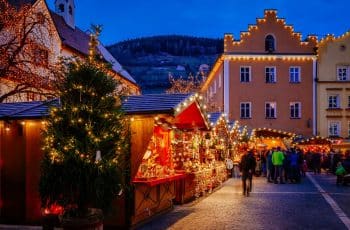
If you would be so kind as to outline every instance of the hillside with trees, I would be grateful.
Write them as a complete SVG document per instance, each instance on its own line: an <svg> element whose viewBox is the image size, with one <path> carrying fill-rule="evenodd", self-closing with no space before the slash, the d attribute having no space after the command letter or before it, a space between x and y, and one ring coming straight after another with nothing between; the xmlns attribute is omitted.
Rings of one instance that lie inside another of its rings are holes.
<svg viewBox="0 0 350 230"><path fill-rule="evenodd" d="M205 74L212 66L219 54L223 52L223 39L202 38L186 36L172 35L165 36L161 36L147 37L123 41L107 47L117 60L122 64L125 69L129 71L141 87L144 93L156 93L163 92L170 87L169 74L175 78L186 78L190 75L195 76L199 74Z"/></svg>

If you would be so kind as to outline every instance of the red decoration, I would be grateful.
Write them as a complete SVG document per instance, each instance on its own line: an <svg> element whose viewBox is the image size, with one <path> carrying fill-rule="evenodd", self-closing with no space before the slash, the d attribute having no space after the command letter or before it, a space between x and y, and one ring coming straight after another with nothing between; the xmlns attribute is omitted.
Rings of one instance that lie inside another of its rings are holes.
<svg viewBox="0 0 350 230"><path fill-rule="evenodd" d="M45 208L44 211L44 215L51 215L49 214L59 215L63 213L63 207L56 204L51 205L49 208Z"/></svg>

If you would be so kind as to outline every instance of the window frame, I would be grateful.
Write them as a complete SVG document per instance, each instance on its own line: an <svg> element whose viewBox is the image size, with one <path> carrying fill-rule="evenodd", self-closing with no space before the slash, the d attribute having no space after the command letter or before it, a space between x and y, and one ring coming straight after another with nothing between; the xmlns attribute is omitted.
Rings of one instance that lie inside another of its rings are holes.
<svg viewBox="0 0 350 230"><path fill-rule="evenodd" d="M328 95L327 99L328 101L328 109L339 109L340 107L340 96L337 94L331 94L333 95ZM334 101L331 101L331 98L334 98L334 96L336 100L335 101L335 106L332 106L333 103L334 105Z"/></svg>
<svg viewBox="0 0 350 230"><path fill-rule="evenodd" d="M275 36L271 34L267 34L265 37L265 51L271 53L275 51L276 51L276 40Z"/></svg>
<svg viewBox="0 0 350 230"><path fill-rule="evenodd" d="M338 67L337 65L336 74L337 81L349 81L350 79L350 71L349 66L343 65L339 65ZM344 70L346 71L345 76L341 76L339 74L340 69ZM344 78L345 77L345 80Z"/></svg>
<svg viewBox="0 0 350 230"><path fill-rule="evenodd" d="M243 119L251 119L252 109L251 102L240 102L240 118ZM246 116L247 114L246 115L247 111L246 112L247 108L249 109L248 114L249 112L248 116ZM242 114L242 110L244 110L244 114ZM248 107L245 106L249 105L248 106ZM244 108L241 107L244 106ZM245 116L242 116L243 115Z"/></svg>
<svg viewBox="0 0 350 230"><path fill-rule="evenodd" d="M265 119L276 119L277 117L277 104L276 102L268 101L269 102L265 102ZM271 111L273 111L273 116L271 116ZM275 106L270 106L273 104ZM268 107L269 104L269 109Z"/></svg>
<svg viewBox="0 0 350 230"><path fill-rule="evenodd" d="M290 119L300 119L301 117L301 102L290 102ZM294 105L295 106L298 105L298 110L297 112L298 114L295 113L296 108L295 110L295 108L293 109ZM294 109L294 113L292 113L292 109L293 111Z"/></svg>
<svg viewBox="0 0 350 230"><path fill-rule="evenodd" d="M65 11L65 5L62 3L58 5L58 10L61 12L59 13L64 13Z"/></svg>
<svg viewBox="0 0 350 230"><path fill-rule="evenodd" d="M275 84L277 81L277 71L275 66L265 66L265 83L268 84ZM271 78L271 74L270 70L273 70L273 81L271 81L270 76ZM268 77L267 74L269 74L269 81L266 80L268 80L267 77Z"/></svg>
<svg viewBox="0 0 350 230"><path fill-rule="evenodd" d="M70 15L73 15L73 7L70 5L69 4L68 11Z"/></svg>
<svg viewBox="0 0 350 230"><path fill-rule="evenodd" d="M339 121L329 121L328 124L328 136L331 137L339 137L341 133L341 122ZM332 128L337 127L337 130L338 134L332 133L332 131L333 133L335 129L333 130L331 130L331 128L334 129ZM331 126L334 125L336 126Z"/></svg>
<svg viewBox="0 0 350 230"><path fill-rule="evenodd" d="M251 82L251 66L240 66L240 82L243 83L247 83ZM248 72L242 72L243 68L244 70L248 69ZM248 74L248 81L246 78L247 76L244 75ZM243 78L242 79L242 74L244 74Z"/></svg>
<svg viewBox="0 0 350 230"><path fill-rule="evenodd" d="M301 67L299 66L290 66L289 69L289 82L292 83L300 83L301 81ZM298 77L297 81L295 78L294 80L296 72L292 72L292 69L297 70L298 70ZM292 78L293 73L294 75Z"/></svg>

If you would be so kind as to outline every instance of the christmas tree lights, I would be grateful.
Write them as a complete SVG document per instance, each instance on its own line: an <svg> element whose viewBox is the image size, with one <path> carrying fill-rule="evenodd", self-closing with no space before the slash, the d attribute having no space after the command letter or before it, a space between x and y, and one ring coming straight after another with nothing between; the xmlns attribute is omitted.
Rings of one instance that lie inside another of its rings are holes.
<svg viewBox="0 0 350 230"><path fill-rule="evenodd" d="M96 36L92 34L90 44L90 57L84 61L74 60L69 63L66 76L59 85L61 107L51 109L44 134L44 141L43 145L44 157L41 168L40 191L42 205L46 208L57 205L63 207L64 214L68 216L85 216L90 208L100 208L106 211L110 208L112 201L121 190L125 181L124 168L126 159L129 154L129 132L127 122L123 117L123 113L119 104L120 98L116 98L116 90L119 84L108 74L109 70L106 65L97 61L95 49L98 44Z"/></svg>

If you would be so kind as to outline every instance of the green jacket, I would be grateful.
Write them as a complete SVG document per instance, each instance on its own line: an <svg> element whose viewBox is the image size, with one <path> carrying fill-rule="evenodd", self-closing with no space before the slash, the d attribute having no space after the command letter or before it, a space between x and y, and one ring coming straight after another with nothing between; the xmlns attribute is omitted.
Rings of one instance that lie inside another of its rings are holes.
<svg viewBox="0 0 350 230"><path fill-rule="evenodd" d="M273 165L277 166L281 166L283 165L283 161L285 157L284 156L283 152L279 151L274 151L272 155L272 161Z"/></svg>
<svg viewBox="0 0 350 230"><path fill-rule="evenodd" d="M337 176L341 176L346 174L346 172L345 168L341 165L337 167L336 170L336 174Z"/></svg>

